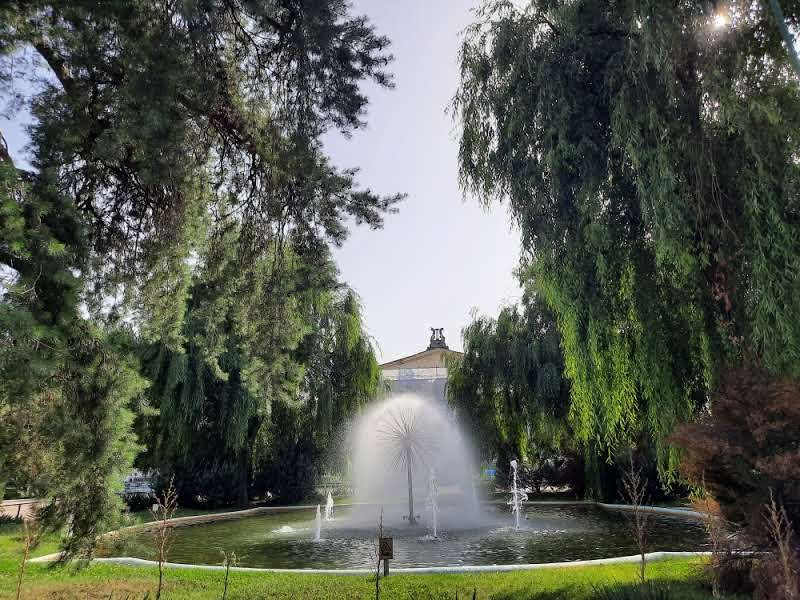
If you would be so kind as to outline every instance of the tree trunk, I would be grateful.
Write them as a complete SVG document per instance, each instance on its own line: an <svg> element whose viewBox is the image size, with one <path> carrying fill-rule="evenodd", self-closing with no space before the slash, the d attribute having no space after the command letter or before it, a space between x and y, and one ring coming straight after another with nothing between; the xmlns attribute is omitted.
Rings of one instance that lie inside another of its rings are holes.
<svg viewBox="0 0 800 600"><path fill-rule="evenodd" d="M247 438L245 444L241 450L239 464L239 478L237 496L237 503L239 507L246 507L249 503L249 484L252 472L252 452L256 437L263 421L262 417L251 417L248 424Z"/></svg>

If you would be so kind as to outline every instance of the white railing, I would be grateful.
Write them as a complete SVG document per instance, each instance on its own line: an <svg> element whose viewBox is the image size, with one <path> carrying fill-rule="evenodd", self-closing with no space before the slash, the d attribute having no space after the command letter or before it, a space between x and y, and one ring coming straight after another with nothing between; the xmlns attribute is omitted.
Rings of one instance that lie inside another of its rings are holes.
<svg viewBox="0 0 800 600"><path fill-rule="evenodd" d="M382 371L384 379L391 380L406 380L429 379L447 379L447 368L441 367L435 367L431 368L387 369Z"/></svg>

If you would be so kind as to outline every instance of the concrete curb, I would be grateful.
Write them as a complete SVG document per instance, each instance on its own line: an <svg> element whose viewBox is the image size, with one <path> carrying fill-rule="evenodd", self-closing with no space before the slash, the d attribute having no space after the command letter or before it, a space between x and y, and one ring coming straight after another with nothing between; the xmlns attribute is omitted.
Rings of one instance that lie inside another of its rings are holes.
<svg viewBox="0 0 800 600"><path fill-rule="evenodd" d="M638 563L641 559L640 555L589 560L551 563L543 563L500 565L453 566L395 568L391 569L392 574L445 574L503 572L595 566L629 563ZM375 569L281 569L246 567L231 567L231 571L244 572L302 574L351 575L372 575ZM155 561L128 557L96 558L91 562L116 564L139 567L155 567L159 564ZM664 551L645 554L646 563L678 557L697 557L710 556L711 552L675 552ZM218 565L208 565L173 563L164 563L165 567L172 569L195 569L215 571L223 571L225 567ZM49 555L57 558L39 557L28 562L51 562L57 559L58 555Z"/></svg>
<svg viewBox="0 0 800 600"><path fill-rule="evenodd" d="M521 503L526 506L554 506L558 505L571 506L596 506L608 510L631 511L635 510L633 506L624 504L604 503L588 500L555 500L553 501L525 501ZM707 517L704 514L687 508L680 508L649 506L641 506L640 509L644 512L696 519L703 519ZM504 505L508 502L504 500L492 500L483 502L486 504L497 505Z"/></svg>
<svg viewBox="0 0 800 600"><path fill-rule="evenodd" d="M645 512L696 519L703 519L707 517L702 513L689 509L663 507L647 506L641 506L640 510ZM595 502L595 505L608 510L633 511L634 507L630 505L618 504L611 504Z"/></svg>

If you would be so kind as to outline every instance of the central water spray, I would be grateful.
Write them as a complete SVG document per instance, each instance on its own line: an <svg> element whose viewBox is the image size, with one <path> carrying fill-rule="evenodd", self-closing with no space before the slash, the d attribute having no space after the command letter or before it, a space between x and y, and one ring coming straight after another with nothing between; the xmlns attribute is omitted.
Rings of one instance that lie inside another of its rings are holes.
<svg viewBox="0 0 800 600"><path fill-rule="evenodd" d="M324 516L325 520L329 521L333 520L334 503L331 492L329 490L327 497Z"/></svg>
<svg viewBox="0 0 800 600"><path fill-rule="evenodd" d="M443 527L464 528L475 523L477 516L472 509L473 501L471 484L473 479L472 454L451 414L444 403L412 394L396 394L370 407L354 424L350 436L352 454L351 477L357 499L366 505L384 507L384 525L395 526L404 522L411 525L417 525L419 518L414 507L422 503L430 510L431 473L435 473L436 493L435 506L436 534Z"/></svg>

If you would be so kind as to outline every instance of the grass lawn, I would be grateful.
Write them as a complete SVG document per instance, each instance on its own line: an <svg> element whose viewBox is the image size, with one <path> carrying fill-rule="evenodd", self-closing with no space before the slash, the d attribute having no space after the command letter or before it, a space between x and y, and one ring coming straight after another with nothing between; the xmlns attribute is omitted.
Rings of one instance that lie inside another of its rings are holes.
<svg viewBox="0 0 800 600"><path fill-rule="evenodd" d="M638 565L629 564L522 572L489 574L393 575L381 582L382 599L440 599L471 598L474 588L477 599L514 600L593 599L598 586L635 587ZM149 592L153 599L157 581L157 569L106 564L95 564L79 570L73 567L54 567L38 564L29 564L25 575L22 599L45 599L106 600L110 598L140 600ZM232 572L228 594L229 600L314 598L325 599L360 599L375 598L375 580L367 576L274 574ZM648 576L651 580L669 584L673 592L671 599L710 599L699 578L699 561L673 558L648 565ZM195 570L167 570L164 599L208 600L222 598L224 572ZM14 598L20 557L20 526L13 524L0 525L0 599ZM42 554L55 549L55 540L50 539L35 554Z"/></svg>

